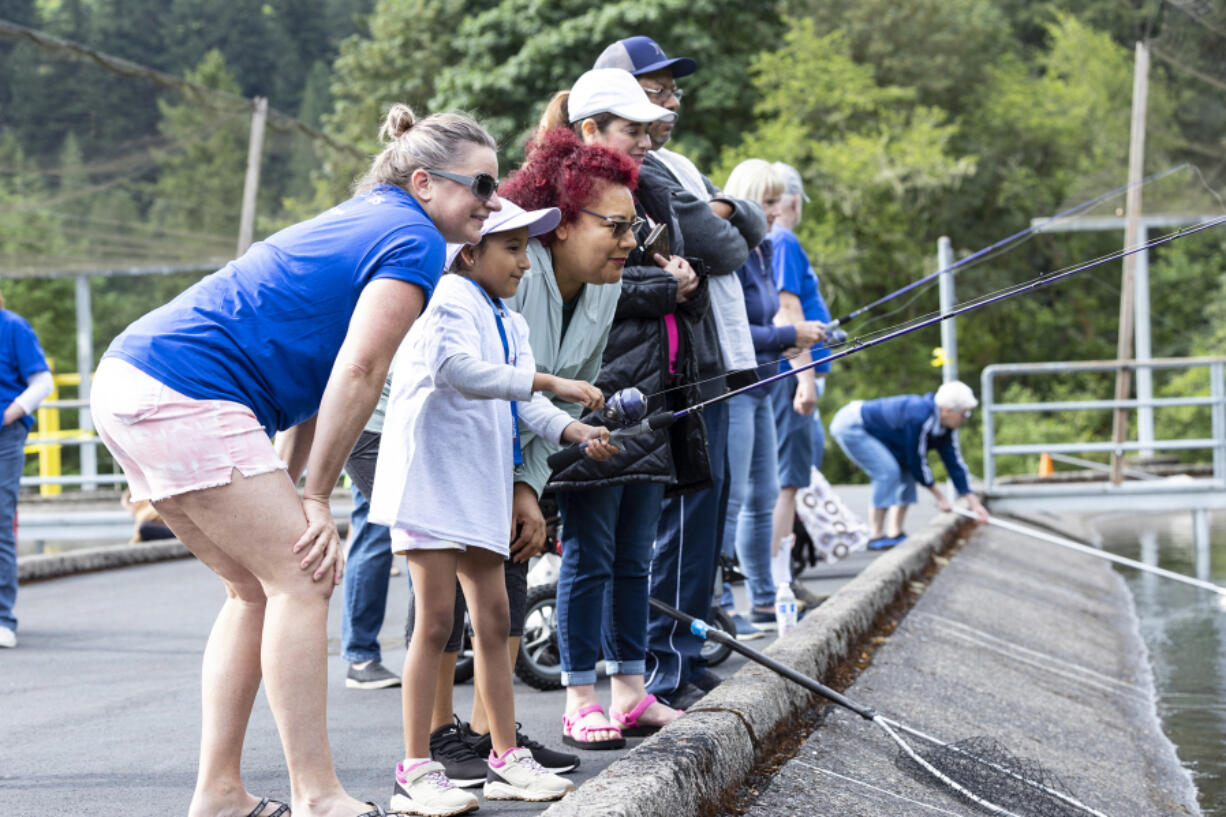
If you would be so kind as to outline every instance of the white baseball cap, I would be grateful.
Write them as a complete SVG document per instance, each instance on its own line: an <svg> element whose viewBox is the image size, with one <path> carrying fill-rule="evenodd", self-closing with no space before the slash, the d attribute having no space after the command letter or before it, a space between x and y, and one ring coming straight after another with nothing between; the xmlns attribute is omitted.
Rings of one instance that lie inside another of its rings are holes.
<svg viewBox="0 0 1226 817"><path fill-rule="evenodd" d="M629 121L643 123L662 121L670 123L676 120L677 115L665 108L651 102L637 80L627 71L617 68L599 68L587 71L577 79L569 93L567 104L570 122L574 123L601 113L611 113Z"/></svg>
<svg viewBox="0 0 1226 817"><path fill-rule="evenodd" d="M553 230L561 221L561 211L555 207L526 211L505 197L500 197L501 209L490 214L483 224L481 231L482 238L488 234L509 231L528 226L530 236L538 236ZM455 244L448 243L445 268L450 270L462 247L469 245L463 243Z"/></svg>

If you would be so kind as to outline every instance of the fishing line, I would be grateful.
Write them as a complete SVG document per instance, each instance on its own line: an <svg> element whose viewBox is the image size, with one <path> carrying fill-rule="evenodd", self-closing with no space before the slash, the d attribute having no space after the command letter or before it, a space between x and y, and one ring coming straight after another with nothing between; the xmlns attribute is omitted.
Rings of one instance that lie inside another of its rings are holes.
<svg viewBox="0 0 1226 817"><path fill-rule="evenodd" d="M1190 170L1195 173L1201 185L1218 203L1226 214L1226 201L1210 186L1197 164L1183 163L1107 192L1065 210L1037 225L1033 225L915 281L877 300L825 325L828 330L838 329L842 323L862 315L874 307L893 299L913 289L920 288L913 296L901 305L887 312L865 319L866 326L889 318L905 310L940 282L936 280L943 272L958 270L963 272L976 268L1013 250L1012 244L1021 240L1031 240L1035 235L1135 186L1143 187L1182 170ZM726 375L720 374L685 384L669 387L646 395L650 398L720 380ZM835 341L825 340L820 344L828 349L838 349L852 342L851 337ZM794 360L795 354L759 364L754 368L759 369ZM904 325L905 322L890 325L876 332L887 332Z"/></svg>
<svg viewBox="0 0 1226 817"><path fill-rule="evenodd" d="M866 337L858 336L848 341L849 348L825 356L808 364L785 371L674 412L659 411L628 427L615 429L610 435L611 442L624 437L638 436L671 426L679 420L708 407L815 367L850 355L1019 294L1046 286L1073 275L1226 223L1226 215L1194 225L1187 226L1129 248L1119 250L1045 274L1021 283L966 301L945 313L939 312L899 324L899 328L884 330ZM583 458L584 444L562 449L550 456L546 462L555 472Z"/></svg>
<svg viewBox="0 0 1226 817"><path fill-rule="evenodd" d="M1184 163L1112 190L1069 208L1037 225L1032 225L973 253L944 268L940 269L851 312L844 316L831 322L828 326L835 328L900 295L937 278L943 273L963 267L980 258L1065 219L1099 203L1106 199L1127 191L1133 187L1146 185L1168 175L1192 166Z"/></svg>

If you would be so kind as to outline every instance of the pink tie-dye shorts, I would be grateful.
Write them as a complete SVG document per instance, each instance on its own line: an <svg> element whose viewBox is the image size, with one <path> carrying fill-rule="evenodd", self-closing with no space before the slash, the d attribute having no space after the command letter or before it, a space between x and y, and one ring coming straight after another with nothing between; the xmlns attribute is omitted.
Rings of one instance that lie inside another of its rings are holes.
<svg viewBox="0 0 1226 817"><path fill-rule="evenodd" d="M246 478L288 467L278 457L264 429L250 408L232 401L190 398L176 391L123 360L108 357L100 363L91 385L91 409L95 427L127 478L133 501L156 501L187 492L229 484L235 468Z"/></svg>

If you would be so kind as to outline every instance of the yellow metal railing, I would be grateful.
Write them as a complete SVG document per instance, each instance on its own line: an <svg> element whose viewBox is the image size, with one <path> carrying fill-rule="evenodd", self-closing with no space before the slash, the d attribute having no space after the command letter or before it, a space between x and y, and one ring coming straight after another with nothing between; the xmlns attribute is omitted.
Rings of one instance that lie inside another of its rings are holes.
<svg viewBox="0 0 1226 817"><path fill-rule="evenodd" d="M45 404L37 409L37 438L41 440L76 438L94 436L94 431L77 428L62 429L60 421L61 408L57 406L49 406ZM37 454L39 463L39 474L41 478L62 476L61 454L63 445L51 442L40 442L26 446L25 454ZM76 387L80 389L80 373L65 373L53 375L53 389L46 401L53 403L59 399L60 386ZM61 495L62 486L58 484L41 484L39 489L41 496ZM78 412L89 409L67 409ZM54 364L49 362L54 373Z"/></svg>

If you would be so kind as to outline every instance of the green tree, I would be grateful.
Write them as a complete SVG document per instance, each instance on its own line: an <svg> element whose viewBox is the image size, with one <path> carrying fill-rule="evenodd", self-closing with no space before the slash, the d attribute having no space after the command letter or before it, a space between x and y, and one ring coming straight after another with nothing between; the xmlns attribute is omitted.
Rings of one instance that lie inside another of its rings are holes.
<svg viewBox="0 0 1226 817"><path fill-rule="evenodd" d="M755 53L777 41L783 24L771 6L746 4L735 0L618 0L598 4L577 0L541 3L536 0L504 0L465 19L455 37L456 57L438 76L437 93L431 102L433 109L460 108L476 111L498 139L509 142L508 156L518 161L520 146L554 92L569 87L580 74L589 69L602 50L617 39L638 34L651 34L668 54L692 56L699 64L699 72L682 80L687 96L677 140L702 167L715 160L721 146L733 144L751 124L756 91L745 81L745 66Z"/></svg>
<svg viewBox="0 0 1226 817"><path fill-rule="evenodd" d="M159 174L154 189L155 201L150 218L156 225L194 233L199 238L195 241L184 240L179 257L194 260L226 257L233 253L233 242L237 232L244 180L250 123L248 110L219 108L215 100L184 98L176 102L158 101L162 117L160 130L172 143L171 148L158 150ZM237 94L238 88L219 50L206 53L198 67L186 76L191 82L221 91Z"/></svg>

